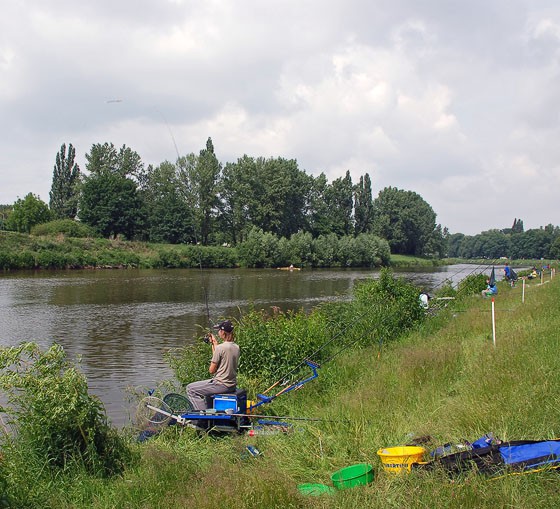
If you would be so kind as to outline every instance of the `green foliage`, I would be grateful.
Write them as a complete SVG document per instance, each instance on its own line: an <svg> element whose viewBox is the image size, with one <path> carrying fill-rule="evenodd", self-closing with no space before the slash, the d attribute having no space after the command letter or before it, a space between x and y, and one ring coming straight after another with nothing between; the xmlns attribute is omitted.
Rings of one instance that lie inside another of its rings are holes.
<svg viewBox="0 0 560 509"><path fill-rule="evenodd" d="M247 267L260 268L273 266L278 244L278 238L271 233L266 233L261 229L253 227L247 237L246 241L239 245L238 249L239 257L241 264Z"/></svg>
<svg viewBox="0 0 560 509"><path fill-rule="evenodd" d="M12 213L13 207L12 205L0 205L0 231L6 229L6 222L11 213Z"/></svg>
<svg viewBox="0 0 560 509"><path fill-rule="evenodd" d="M352 217L353 207L353 185L349 171L347 171L345 177L340 177L336 179L329 185L325 186L323 193L323 197L326 207L322 210L326 217L326 225L323 223L323 228L327 225L327 232L332 232L340 236L347 236L354 233L354 229Z"/></svg>
<svg viewBox="0 0 560 509"><path fill-rule="evenodd" d="M248 267L267 267L287 265L321 267L376 267L389 264L390 258L390 252L388 242L372 234L361 234L356 237L350 236L338 237L332 234L313 239L310 233L300 232L295 234L288 240L283 237L279 239L275 236L262 230L252 229L246 240L238 246L239 259L241 264Z"/></svg>
<svg viewBox="0 0 560 509"><path fill-rule="evenodd" d="M13 433L1 436L3 454L0 474L4 474L9 491L21 498L23 486L30 486L29 479L44 480L59 472L82 471L94 476L107 477L121 473L131 459L131 453L124 439L108 425L102 403L95 397L89 394L85 376L70 364L62 347L56 344L43 352L35 343L25 343L15 347L0 348L0 386L6 398L2 412L8 416Z"/></svg>
<svg viewBox="0 0 560 509"><path fill-rule="evenodd" d="M211 376L208 372L209 360L211 357L211 351L210 346L203 341L201 336L194 344L189 344L182 348L167 351L164 356L166 360L172 368L179 383L183 386L195 381L210 378Z"/></svg>
<svg viewBox="0 0 560 509"><path fill-rule="evenodd" d="M456 297L457 293L457 289L454 288L452 281L448 280L446 280L437 290L434 294L438 297ZM471 294L475 292L470 292L470 294Z"/></svg>
<svg viewBox="0 0 560 509"><path fill-rule="evenodd" d="M141 218L141 204L137 189L136 183L129 178L124 177L117 173L109 172L104 172L93 174L85 178L82 188L79 216L81 221L95 229L98 233L105 237L115 237L121 234L131 239L139 228Z"/></svg>
<svg viewBox="0 0 560 509"><path fill-rule="evenodd" d="M400 336L406 331L410 329L417 323L422 321L425 316L418 299L419 292L415 286L401 278L395 278L393 272L388 269L382 269L379 278L366 282L357 285L354 292L356 308L360 318L363 314L363 323L370 337L381 338L385 341L390 341Z"/></svg>
<svg viewBox="0 0 560 509"><path fill-rule="evenodd" d="M98 234L89 226L77 221L70 219L59 219L57 220L51 221L37 225L32 228L30 234L36 236L56 236L62 234L69 237L79 238L94 237Z"/></svg>
<svg viewBox="0 0 560 509"><path fill-rule="evenodd" d="M80 171L79 167L75 162L75 149L70 143L68 149L68 154L66 154L66 145L62 144L60 151L57 155L53 173L49 204L51 212L54 218L59 219L75 219L78 209L78 199L79 191L78 187L80 180Z"/></svg>
<svg viewBox="0 0 560 509"><path fill-rule="evenodd" d="M138 242L133 242L95 238L78 238L62 236L31 236L9 232L0 232L0 269L7 270L12 269L55 268L116 267L164 268L196 268L201 266L211 268L230 268L238 265L236 250L228 247L181 245L154 245Z"/></svg>
<svg viewBox="0 0 560 509"><path fill-rule="evenodd" d="M430 251L433 251L433 236L436 229L436 215L430 205L417 194L411 191L400 190L396 188L389 187L382 190L374 201L373 232L388 240L392 252L400 254L421 255L427 254L427 244L431 241Z"/></svg>
<svg viewBox="0 0 560 509"><path fill-rule="evenodd" d="M555 238L555 239L552 243L549 250L549 255L547 255L551 258L560 259L560 236L559 236Z"/></svg>
<svg viewBox="0 0 560 509"><path fill-rule="evenodd" d="M517 219L514 224L515 228L500 230L489 230L473 236L466 236L462 234L456 234L449 236L449 256L472 259L477 258L486 258L495 259L505 256L511 259L538 259L550 257L556 258L555 253L550 251L560 237L560 229L551 225L542 228L523 231L522 221Z"/></svg>
<svg viewBox="0 0 560 509"><path fill-rule="evenodd" d="M46 222L50 220L51 214L46 203L43 202L39 197L30 193L23 199L19 199L14 203L13 208L5 223L6 229L23 233L29 233L32 227L38 224Z"/></svg>
<svg viewBox="0 0 560 509"><path fill-rule="evenodd" d="M372 188L370 176L366 172L365 176L360 177L360 183L354 187L354 199L355 233L357 235L364 233L371 233L373 230L373 205Z"/></svg>
<svg viewBox="0 0 560 509"><path fill-rule="evenodd" d="M459 284L457 292L459 296L466 296L480 294L481 291L485 289L487 285L486 280L487 276L483 274L472 274L463 279Z"/></svg>
<svg viewBox="0 0 560 509"><path fill-rule="evenodd" d="M106 237L115 237L121 234L130 239L137 233L141 231L144 223L144 209L137 187L137 180L143 173L143 165L139 155L124 145L117 151L113 144L104 143L104 145L94 144L89 154L86 154L87 170L91 173L84 178L81 188L79 207L79 219L89 225L102 235Z"/></svg>
<svg viewBox="0 0 560 509"><path fill-rule="evenodd" d="M177 173L176 166L167 161L154 169L150 167L141 180L141 195L146 213L146 224L144 230L145 235L154 243L169 243L174 244L197 241L194 226L189 227L194 222L194 212L192 206L188 204L182 192L182 183Z"/></svg>

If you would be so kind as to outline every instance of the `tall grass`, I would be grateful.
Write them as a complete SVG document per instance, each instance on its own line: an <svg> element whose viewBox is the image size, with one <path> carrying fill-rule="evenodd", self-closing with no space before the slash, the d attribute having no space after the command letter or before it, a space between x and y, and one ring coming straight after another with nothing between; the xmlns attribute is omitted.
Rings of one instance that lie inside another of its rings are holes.
<svg viewBox="0 0 560 509"><path fill-rule="evenodd" d="M382 447L407 444L413 436L432 436L434 444L473 440L490 431L502 439L545 439L560 436L559 375L560 317L558 310L560 283L556 278L546 284L526 286L525 303L521 303L521 287L501 286L496 302L496 348L492 343L491 302L476 295L468 297L460 307L448 306L398 341L358 343L321 367L319 378L268 407L270 414L283 410L293 416L311 416L325 421L295 421L292 433L257 437L241 436L213 437L197 435L194 430L171 427L147 444L133 446L142 459L116 480L82 477L51 485L43 507L111 507L284 508L331 507L342 508L370 507L377 508L454 508L557 507L559 500L557 471L546 471L491 480L475 472L454 481L439 471L417 471L397 477L384 472L375 452ZM338 468L361 462L372 463L376 477L371 485L338 492L331 496L306 497L298 493L297 484L311 482L330 484L330 475ZM243 454L247 444L256 445L263 454L255 458Z"/></svg>

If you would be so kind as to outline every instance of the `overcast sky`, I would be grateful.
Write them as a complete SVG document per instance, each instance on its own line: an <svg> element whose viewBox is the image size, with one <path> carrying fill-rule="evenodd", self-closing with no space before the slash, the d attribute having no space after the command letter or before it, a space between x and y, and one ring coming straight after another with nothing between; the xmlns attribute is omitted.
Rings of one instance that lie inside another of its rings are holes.
<svg viewBox="0 0 560 509"><path fill-rule="evenodd" d="M557 204L560 187L560 2L556 0L389 0L83 0L0 0L0 204L10 204L32 192L48 203L55 157L62 143L75 145L79 167L85 171L85 155L94 143L112 142L117 148L124 144L139 153L145 165L177 160L177 154L199 153L211 136L218 159L224 164L246 155L295 159L307 174L325 173L331 181L350 171L354 182L367 172L372 180L374 197L386 186L418 192L436 211L437 221L454 233L475 234L488 229L509 227L520 217L526 229L560 223Z"/></svg>

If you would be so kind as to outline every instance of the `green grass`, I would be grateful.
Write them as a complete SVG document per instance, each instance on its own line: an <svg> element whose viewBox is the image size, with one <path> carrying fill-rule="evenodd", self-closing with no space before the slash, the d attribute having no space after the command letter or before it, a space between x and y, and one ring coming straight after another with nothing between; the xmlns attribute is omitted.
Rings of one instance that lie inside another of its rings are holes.
<svg viewBox="0 0 560 509"><path fill-rule="evenodd" d="M490 431L505 440L554 438L560 436L560 387L557 380L560 367L560 315L558 311L560 280L556 278L545 284L526 285L525 303L521 303L521 288L501 287L496 302L496 348L492 344L491 302L474 296L460 310L448 308L402 340L388 344L380 353L378 346L348 351L322 368L318 379L267 408L271 412L287 412L291 415L319 417L337 422L297 422L296 430L290 434L258 437L239 436L215 438L197 435L193 430L173 427L146 444L132 445L140 459L119 479L103 480L79 476L59 479L43 491L44 507L145 508L193 507L204 508L358 508L458 508L555 507L559 503L557 471L543 472L492 480L475 473L453 482L439 472L415 472L400 477L385 474L376 453L379 448L404 444L414 435L430 435L436 444L475 439ZM306 497L298 493L297 484L309 482L330 483L330 475L338 469L361 461L373 464L376 478L369 486L338 492L333 496ZM264 453L261 457L245 459L241 456L247 444L255 444Z"/></svg>
<svg viewBox="0 0 560 509"><path fill-rule="evenodd" d="M432 267L447 264L449 263L445 260L441 260L436 258L429 258L419 257L408 255L391 254L390 261L390 266L395 268L418 267Z"/></svg>

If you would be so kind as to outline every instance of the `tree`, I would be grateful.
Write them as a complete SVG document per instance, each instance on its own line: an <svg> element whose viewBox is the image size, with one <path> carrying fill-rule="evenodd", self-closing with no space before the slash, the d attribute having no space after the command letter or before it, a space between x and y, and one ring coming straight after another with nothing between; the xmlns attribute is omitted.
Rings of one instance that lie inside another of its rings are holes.
<svg viewBox="0 0 560 509"><path fill-rule="evenodd" d="M124 146L117 152L113 144L104 143L104 145L94 144L89 154L86 154L86 168L90 173L83 181L79 210L79 216L82 221L96 229L99 233L107 237L115 237L121 233L128 238L132 238L136 232L140 230L143 224L143 212L142 205L137 188L137 181L130 177L138 177L142 174L143 166L140 158L137 153Z"/></svg>
<svg viewBox="0 0 560 509"><path fill-rule="evenodd" d="M306 229L306 207L312 179L299 169L296 160L288 160L281 158L258 158L255 162L255 169L252 187L256 198L250 203L249 216L253 225L279 236L288 237L300 230Z"/></svg>
<svg viewBox="0 0 560 509"><path fill-rule="evenodd" d="M5 230L6 228L7 220L13 210L13 205L0 205L0 230Z"/></svg>
<svg viewBox="0 0 560 509"><path fill-rule="evenodd" d="M329 216L329 205L326 200L326 191L328 187L328 182L326 174L322 173L312 181L309 196L309 208L307 212L308 222L309 228L315 239L321 236L326 236L333 233Z"/></svg>
<svg viewBox="0 0 560 509"><path fill-rule="evenodd" d="M551 258L559 259L560 257L560 236L557 236L553 242L550 247L548 256Z"/></svg>
<svg viewBox="0 0 560 509"><path fill-rule="evenodd" d="M371 180L367 172L366 175L361 177L359 184L355 186L354 193L354 208L355 230L355 234L358 235L361 233L368 233L372 231L373 223L373 202Z"/></svg>
<svg viewBox="0 0 560 509"><path fill-rule="evenodd" d="M448 235L447 241L448 245L448 251L447 255L450 257L461 257L462 255L460 254L461 250L461 245L464 239L465 239L465 235L461 233L452 234Z"/></svg>
<svg viewBox="0 0 560 509"><path fill-rule="evenodd" d="M331 185L326 187L324 194L324 198L327 206L325 210L330 230L340 236L345 236L353 234L353 187L351 177L349 171L347 171L345 177L341 177L333 181Z"/></svg>
<svg viewBox="0 0 560 509"><path fill-rule="evenodd" d="M218 205L218 181L222 167L215 155L212 140L208 138L205 149L201 150L199 156L192 153L178 159L177 164L179 168L179 180L181 187L181 191L187 203L194 213L193 235L197 241L204 245L208 244L212 230L215 211Z"/></svg>
<svg viewBox="0 0 560 509"><path fill-rule="evenodd" d="M6 221L6 229L23 233L29 233L32 227L37 224L48 222L51 218L51 214L47 204L38 197L29 192L23 199L19 199L14 203L12 212L8 217Z"/></svg>
<svg viewBox="0 0 560 509"><path fill-rule="evenodd" d="M207 246L212 227L213 213L217 205L217 184L221 171L221 166L215 154L212 140L209 136L206 143L206 148L200 151L200 155L197 162L193 183L196 187L198 202L198 211L202 244Z"/></svg>
<svg viewBox="0 0 560 509"><path fill-rule="evenodd" d="M80 179L80 171L79 167L75 162L75 149L71 143L68 147L68 154L66 154L66 145L62 144L59 152L56 156L55 166L54 166L49 205L54 218L57 219L75 219L77 214L79 193L78 186Z"/></svg>
<svg viewBox="0 0 560 509"><path fill-rule="evenodd" d="M219 188L219 200L218 204L220 228L225 241L236 244L245 240L251 225L251 218L250 211L255 210L256 206L255 202L258 200L257 191L254 186L257 180L256 175L256 164L254 158L245 155L235 163L227 163L224 168Z"/></svg>
<svg viewBox="0 0 560 509"><path fill-rule="evenodd" d="M524 228L523 221L520 219L516 219L518 218L514 219L514 222L511 229L512 233L522 233L524 232Z"/></svg>
<svg viewBox="0 0 560 509"><path fill-rule="evenodd" d="M150 241L175 244L192 242L194 239L192 226L194 213L187 203L181 192L180 184L175 165L166 161L154 169L150 166L141 179L142 183L141 194L146 215L145 231Z"/></svg>
<svg viewBox="0 0 560 509"><path fill-rule="evenodd" d="M435 221L436 215L430 205L419 195L411 191L406 191L388 187L381 191L374 203L374 210L373 227L374 233L386 239L389 243L392 253L415 255L421 256L426 254L426 249L436 227Z"/></svg>

